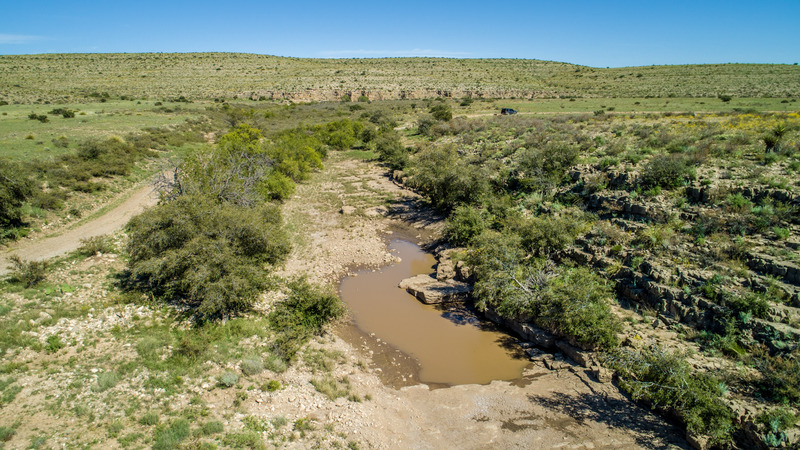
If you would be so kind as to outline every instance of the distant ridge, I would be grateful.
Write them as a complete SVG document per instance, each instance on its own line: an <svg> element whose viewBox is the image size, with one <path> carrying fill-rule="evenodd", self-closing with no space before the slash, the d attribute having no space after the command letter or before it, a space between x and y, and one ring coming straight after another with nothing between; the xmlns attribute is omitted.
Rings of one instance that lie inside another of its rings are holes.
<svg viewBox="0 0 800 450"><path fill-rule="evenodd" d="M84 101L103 96L143 99L165 99L183 96L188 99L278 99L299 102L341 100L344 96L354 100L363 95L373 100L386 99L445 97L529 98L580 97L713 97L724 94L740 97L800 97L800 67L793 65L753 64L730 64L651 66L603 69L549 61L513 59L397 58L361 59L307 59L236 53L136 53L130 54L56 54L0 56L0 100L22 103Z"/></svg>

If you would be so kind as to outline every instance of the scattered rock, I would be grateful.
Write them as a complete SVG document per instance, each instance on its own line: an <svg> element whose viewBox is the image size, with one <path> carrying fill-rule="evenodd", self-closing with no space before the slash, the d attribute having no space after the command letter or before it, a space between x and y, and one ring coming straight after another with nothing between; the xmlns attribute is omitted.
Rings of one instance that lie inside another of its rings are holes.
<svg viewBox="0 0 800 450"><path fill-rule="evenodd" d="M344 215L351 215L355 213L356 209L355 207L351 206L343 206L341 209L341 213Z"/></svg>
<svg viewBox="0 0 800 450"><path fill-rule="evenodd" d="M386 207L382 206L379 206L371 208L365 210L364 214L368 217L378 217L386 215L388 213L388 209Z"/></svg>
<svg viewBox="0 0 800 450"><path fill-rule="evenodd" d="M436 276L437 280L442 281L450 280L456 278L456 273L455 266L451 258L452 253L458 249L449 249L442 251L439 255Z"/></svg>
<svg viewBox="0 0 800 450"><path fill-rule="evenodd" d="M463 261L458 261L455 268L456 272L456 278L461 281L469 282L472 281L472 272L470 267Z"/></svg>
<svg viewBox="0 0 800 450"><path fill-rule="evenodd" d="M559 349L568 357L575 362L583 367L588 368L595 362L590 352L585 352L564 341L559 341L554 345Z"/></svg>
<svg viewBox="0 0 800 450"><path fill-rule="evenodd" d="M607 383L612 381L613 375L611 371L603 367L599 366L593 366L589 372L591 376L599 382Z"/></svg>
<svg viewBox="0 0 800 450"><path fill-rule="evenodd" d="M695 435L687 431L685 438L687 442L690 446L696 450L705 450L710 448L708 441L706 437Z"/></svg>

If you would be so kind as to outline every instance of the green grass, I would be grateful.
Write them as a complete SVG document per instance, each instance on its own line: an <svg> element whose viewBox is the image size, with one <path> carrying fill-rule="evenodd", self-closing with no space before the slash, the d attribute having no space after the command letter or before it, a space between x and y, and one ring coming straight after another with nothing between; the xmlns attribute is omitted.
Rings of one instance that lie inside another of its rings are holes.
<svg viewBox="0 0 800 450"><path fill-rule="evenodd" d="M0 61L0 101L30 103L82 101L125 97L163 101L183 96L190 100L224 98L268 99L301 101L318 100L336 101L349 94L354 102L364 91L368 96L395 99L410 95L427 97L454 96L538 98L577 97L717 97L720 93L734 97L787 97L800 95L800 67L788 65L738 64L655 66L603 69L558 62L533 60L421 58L329 59L306 59L235 53L193 53L185 54L146 54L75 54L5 55Z"/></svg>
<svg viewBox="0 0 800 450"><path fill-rule="evenodd" d="M726 103L716 98L692 97L664 98L648 98L634 97L632 98L612 98L540 99L531 100L513 99L496 100L492 102L474 102L468 107L458 107L454 109L454 116L476 114L498 114L501 108L512 108L521 113L592 113L599 110L605 110L609 114L662 112L723 112L732 111L736 108L741 110L776 111L796 111L800 106L798 102L790 102L782 103L783 98L735 98Z"/></svg>
<svg viewBox="0 0 800 450"><path fill-rule="evenodd" d="M144 101L139 104L135 101L114 100L105 103L44 105L12 105L0 106L0 156L17 160L49 158L74 151L77 142L92 138L102 138L114 135L123 135L141 130L146 127L160 127L183 123L188 118L197 116L198 110L206 107L198 104L167 104L171 108L180 107L180 111L167 113L155 106L153 101ZM78 111L75 117L67 119L60 116L50 115L47 124L27 118L30 113L46 114L55 108L65 108ZM65 136L70 147L65 148L56 146L52 141ZM25 139L32 134L33 139Z"/></svg>

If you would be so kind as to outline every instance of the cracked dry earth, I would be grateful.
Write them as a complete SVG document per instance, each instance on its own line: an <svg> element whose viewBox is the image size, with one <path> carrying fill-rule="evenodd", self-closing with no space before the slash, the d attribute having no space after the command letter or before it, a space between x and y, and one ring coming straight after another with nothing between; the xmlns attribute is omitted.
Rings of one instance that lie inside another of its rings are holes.
<svg viewBox="0 0 800 450"><path fill-rule="evenodd" d="M525 370L521 379L513 381L495 381L487 385L463 385L437 389L422 384L395 388L407 378L400 372L413 370L413 363L392 349L375 337L359 333L344 325L321 345L342 352L349 361L368 361L367 365L340 366L336 375L347 375L355 392L370 392L371 400L359 403L344 401L315 403L314 415L340 425L349 438L371 448L685 448L682 432L627 399L613 385L595 382L580 367L564 363L558 371L534 364ZM401 234L424 242L439 233L441 222L415 209L416 195L397 186L376 165L333 154L321 173L310 182L299 186L297 194L284 208L287 220L299 237L295 252L286 267L287 274L306 272L318 282L334 282L354 267L376 267L393 261L386 245L386 234L399 229ZM297 408L298 399L284 394L270 405L269 412ZM305 389L307 400L315 396L313 389Z"/></svg>

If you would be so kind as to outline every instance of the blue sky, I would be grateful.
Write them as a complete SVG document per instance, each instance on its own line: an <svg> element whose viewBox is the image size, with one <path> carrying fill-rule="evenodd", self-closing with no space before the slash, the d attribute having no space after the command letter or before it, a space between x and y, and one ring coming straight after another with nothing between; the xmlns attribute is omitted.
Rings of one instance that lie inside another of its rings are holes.
<svg viewBox="0 0 800 450"><path fill-rule="evenodd" d="M0 0L0 54L127 52L241 52L299 57L379 57L412 56L543 59L600 67L702 63L800 63L800 0L589 1L410 1L396 2L362 1L343 2L327 1L167 1L28 1Z"/></svg>

